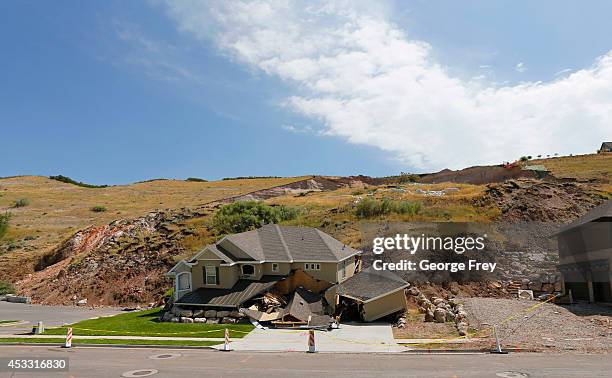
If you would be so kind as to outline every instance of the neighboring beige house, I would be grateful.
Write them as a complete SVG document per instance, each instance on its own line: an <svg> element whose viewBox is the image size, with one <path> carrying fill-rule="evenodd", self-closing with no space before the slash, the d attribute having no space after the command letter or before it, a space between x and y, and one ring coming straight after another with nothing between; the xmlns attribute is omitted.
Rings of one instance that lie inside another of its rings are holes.
<svg viewBox="0 0 612 378"><path fill-rule="evenodd" d="M325 287L342 282L354 275L356 268L356 261L361 252L344 244L318 229L306 227L284 226L270 224L255 230L226 236L216 243L204 248L189 260L183 260L176 264L166 275L174 278L174 301L178 305L230 308L240 308L243 303L269 289L295 271L301 270L313 278L328 283Z"/></svg>

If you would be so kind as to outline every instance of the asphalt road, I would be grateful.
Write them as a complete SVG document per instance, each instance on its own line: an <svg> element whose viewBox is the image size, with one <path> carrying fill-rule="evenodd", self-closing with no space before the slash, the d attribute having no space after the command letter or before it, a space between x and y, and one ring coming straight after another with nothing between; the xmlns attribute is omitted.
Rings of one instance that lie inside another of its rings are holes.
<svg viewBox="0 0 612 378"><path fill-rule="evenodd" d="M279 353L225 352L209 350L112 348L91 348L81 347L67 350L57 347L29 346L0 346L0 357L41 357L50 358L68 357L70 362L70 372L56 373L0 373L0 377L120 377L127 372L143 369L153 369L157 371L150 377L184 377L188 376L235 377L315 377L319 376L342 377L530 377L608 377L612 368L612 359L604 355L590 355L568 354L562 355L517 353L506 355L472 354L421 355L403 354L355 354L321 353L311 354L295 352ZM169 359L154 359L160 355L170 355ZM147 375L137 373L132 376L143 377Z"/></svg>
<svg viewBox="0 0 612 378"><path fill-rule="evenodd" d="M66 323L72 323L98 316L118 314L122 312L118 309L114 308L97 308L69 306L51 306L31 304L12 303L0 301L0 320L18 320L23 322L15 326L6 326L0 325L0 334L11 334L26 331L31 331L33 325L37 324L38 321L43 321L46 326L60 326Z"/></svg>

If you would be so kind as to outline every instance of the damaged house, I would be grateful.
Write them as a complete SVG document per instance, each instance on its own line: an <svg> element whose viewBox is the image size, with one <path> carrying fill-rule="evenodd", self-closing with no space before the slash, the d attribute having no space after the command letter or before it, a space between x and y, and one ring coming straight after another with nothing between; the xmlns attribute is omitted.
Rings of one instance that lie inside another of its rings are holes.
<svg viewBox="0 0 612 378"><path fill-rule="evenodd" d="M270 224L255 230L225 236L216 243L205 247L190 259L178 262L166 275L174 279L174 308L194 314L217 313L227 317L228 313L245 315L255 321L270 322L278 327L290 327L304 325L322 325L331 321L330 315L338 315L335 294L342 293L348 299L349 293L343 292L349 287L353 290L351 298L363 298L364 315L359 318L368 321L377 319L381 313L404 308L405 302L403 291L406 283L378 275L374 276L366 272L360 273L361 261L361 252L345 245L324 232L314 228ZM341 286L346 282L350 282L350 286ZM331 294L323 296L327 290ZM379 306L382 310L377 312Z"/></svg>
<svg viewBox="0 0 612 378"><path fill-rule="evenodd" d="M271 224L255 230L226 236L216 243L205 247L190 259L178 262L166 275L174 279L174 304L186 308L199 308L220 310L226 312L250 307L254 299L270 292L282 295L292 295L298 287L305 287L313 293L319 294L331 286L353 276L360 261L360 252L346 245L315 228L287 226ZM251 315L260 316L262 320L305 322L296 306L291 304L286 308L281 308L273 314L256 314L253 309ZM315 315L323 315L322 309Z"/></svg>

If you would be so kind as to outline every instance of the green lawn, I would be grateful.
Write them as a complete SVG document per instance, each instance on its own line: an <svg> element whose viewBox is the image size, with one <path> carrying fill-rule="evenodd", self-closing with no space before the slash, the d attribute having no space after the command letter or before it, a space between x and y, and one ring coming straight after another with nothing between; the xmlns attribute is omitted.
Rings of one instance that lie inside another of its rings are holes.
<svg viewBox="0 0 612 378"><path fill-rule="evenodd" d="M72 343L75 345L100 344L149 345L165 345L188 346L210 346L220 344L220 342L212 341L195 341L173 340L127 340L107 339L102 338L98 339L87 339L85 340L73 339ZM64 344L65 340L64 338L0 338L0 344L7 343L13 343L36 344L44 343L51 344Z"/></svg>
<svg viewBox="0 0 612 378"><path fill-rule="evenodd" d="M193 337L203 337L220 338L224 337L224 332L225 328L230 329L230 338L242 338L254 328L251 324L224 325L224 324L192 324L157 322L161 309L152 309L143 311L126 313L108 317L103 317L96 319L85 320L71 325L74 335L93 336L118 335L131 336L160 336ZM66 335L66 327L47 328L44 333L48 335Z"/></svg>

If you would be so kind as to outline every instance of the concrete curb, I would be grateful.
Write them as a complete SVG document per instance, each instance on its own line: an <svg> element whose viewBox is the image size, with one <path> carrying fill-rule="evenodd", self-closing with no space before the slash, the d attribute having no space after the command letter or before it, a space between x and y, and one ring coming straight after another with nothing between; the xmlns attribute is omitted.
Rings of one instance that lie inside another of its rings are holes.
<svg viewBox="0 0 612 378"><path fill-rule="evenodd" d="M400 352L365 352L343 351L325 351L315 353L317 354L361 354L366 353L370 354L391 355L400 355L409 354L413 355L460 354L472 355L475 354L491 354L489 350L475 349L460 350L450 349L420 349L418 350L408 350ZM222 351L212 346L191 346L169 345L141 345L119 344L85 344L81 343L77 345L73 345L71 349L98 347L111 348L125 348L148 349L191 349L198 350L205 349L217 351ZM14 343L1 343L0 346L26 346L57 347L63 349L62 346L55 343L30 343L16 342ZM306 353L306 350L302 351L283 351L267 350L269 351L255 350L251 351L247 350L230 350L231 352L238 353ZM504 349L510 353L541 353L541 352L516 348L518 349Z"/></svg>

